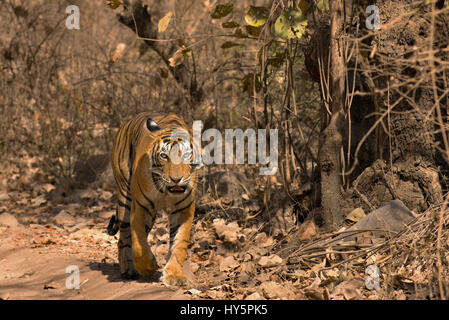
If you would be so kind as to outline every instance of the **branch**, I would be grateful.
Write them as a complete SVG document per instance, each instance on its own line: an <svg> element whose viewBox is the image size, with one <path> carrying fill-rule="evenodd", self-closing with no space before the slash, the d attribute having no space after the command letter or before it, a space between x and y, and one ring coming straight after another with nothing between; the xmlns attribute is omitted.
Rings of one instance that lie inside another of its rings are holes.
<svg viewBox="0 0 449 320"><path fill-rule="evenodd" d="M185 65L182 64L175 67L171 67L169 61L169 57L177 50L176 45L170 42L157 41L158 37L158 26L151 21L151 13L150 13L147 5L143 5L141 0L123 0L123 11L117 15L119 22L131 29L139 37L144 39L145 44L155 52L156 52L168 68L174 79L188 94L190 98L188 102L192 105L198 104L203 98L203 92L202 88L198 88L196 77L190 74Z"/></svg>

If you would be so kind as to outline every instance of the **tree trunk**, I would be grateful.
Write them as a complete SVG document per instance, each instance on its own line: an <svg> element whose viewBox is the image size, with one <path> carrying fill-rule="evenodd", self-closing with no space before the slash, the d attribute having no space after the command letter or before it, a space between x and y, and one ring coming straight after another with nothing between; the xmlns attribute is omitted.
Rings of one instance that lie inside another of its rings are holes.
<svg viewBox="0 0 449 320"><path fill-rule="evenodd" d="M140 37L144 39L145 44L155 52L156 52L168 68L173 77L180 87L187 94L187 98L190 105L194 106L201 102L204 96L202 88L197 85L196 75L189 72L183 63L174 67L170 66L169 58L179 49L176 42L158 41L158 26L151 21L151 14L147 5L143 5L142 0L123 0L123 11L117 15L120 22L128 27Z"/></svg>
<svg viewBox="0 0 449 320"><path fill-rule="evenodd" d="M324 223L324 228L328 230L333 230L342 222L341 207L341 171L340 154L343 139L342 134L344 114L344 99L345 67L343 52L343 44L340 38L342 34L343 20L343 5L342 0L330 1L331 26L330 31L330 97L325 97L329 103L331 115L330 121L326 128L322 131L320 138L320 145L319 160L321 176L322 212Z"/></svg>
<svg viewBox="0 0 449 320"><path fill-rule="evenodd" d="M306 66L313 79L320 82L320 77L327 77L327 72L319 72L319 59L324 62L331 61L331 67L329 71L331 96L338 99L339 85L336 71L341 57L337 55L342 46L337 46L343 36L349 47L355 48L347 65L347 86L343 92L352 102L343 121L344 131L340 137L340 122L335 119L338 100L329 101L329 108L333 118L322 132L320 143L320 167L321 171L322 211L327 224L335 222L340 218L334 215L338 209L342 216L357 207L361 207L368 212L393 199L400 199L407 207L416 212L423 212L430 206L441 202L444 189L448 187L449 159L445 159L445 139L448 109L449 57L449 15L436 11L444 9L444 1L437 1L436 5L404 0L396 1L378 0L358 2L354 7L354 16L359 20L346 21L348 26L344 32L337 31L338 8L342 1L330 1L331 24L323 14L316 25L310 25L312 31L308 47L304 48ZM369 30L365 23L370 14L365 11L370 4L375 4L379 10L380 20L380 30ZM344 150L346 181L349 187L341 196L345 201L339 202L340 180L336 176L342 172L340 150L341 145ZM325 33L326 23L329 37ZM326 52L329 47L330 60ZM432 17L434 11L439 14Z"/></svg>

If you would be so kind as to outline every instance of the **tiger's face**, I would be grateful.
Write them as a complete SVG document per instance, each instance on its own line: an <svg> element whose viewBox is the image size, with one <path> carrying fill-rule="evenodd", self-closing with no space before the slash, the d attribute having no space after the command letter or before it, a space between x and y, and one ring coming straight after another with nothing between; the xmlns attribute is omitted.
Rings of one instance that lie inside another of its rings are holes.
<svg viewBox="0 0 449 320"><path fill-rule="evenodd" d="M166 192L174 194L181 194L189 192L194 187L196 178L196 170L201 166L195 163L196 155L196 150L190 141L188 132L182 129L163 133L155 144L152 153L152 169L153 181L160 192Z"/></svg>

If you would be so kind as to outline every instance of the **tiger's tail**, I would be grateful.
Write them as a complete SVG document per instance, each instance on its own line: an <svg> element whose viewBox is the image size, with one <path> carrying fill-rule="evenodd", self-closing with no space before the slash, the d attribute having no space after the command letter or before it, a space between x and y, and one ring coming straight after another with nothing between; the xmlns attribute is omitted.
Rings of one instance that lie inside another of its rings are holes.
<svg viewBox="0 0 449 320"><path fill-rule="evenodd" d="M118 232L120 224L119 221L119 219L117 219L116 215L113 215L110 219L107 229L107 233L112 236L116 234Z"/></svg>

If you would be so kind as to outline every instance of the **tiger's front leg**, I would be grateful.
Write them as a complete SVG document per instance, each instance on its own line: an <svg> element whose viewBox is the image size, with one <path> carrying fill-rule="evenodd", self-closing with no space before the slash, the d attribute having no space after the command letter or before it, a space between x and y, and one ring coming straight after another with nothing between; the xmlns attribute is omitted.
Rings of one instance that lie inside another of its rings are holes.
<svg viewBox="0 0 449 320"><path fill-rule="evenodd" d="M145 277L150 277L157 268L157 262L148 244L147 238L148 234L152 227L154 222L155 214L141 204L137 201L133 200L130 216L131 220L131 229L132 251L135 269L139 272L139 274Z"/></svg>
<svg viewBox="0 0 449 320"><path fill-rule="evenodd" d="M195 211L195 204L193 200L190 206L180 211L173 214L169 213L170 233L170 250L167 263L163 271L163 275L162 279L164 283L171 285L181 285L186 283L187 279L184 274L183 270L183 266L190 238L190 233Z"/></svg>

